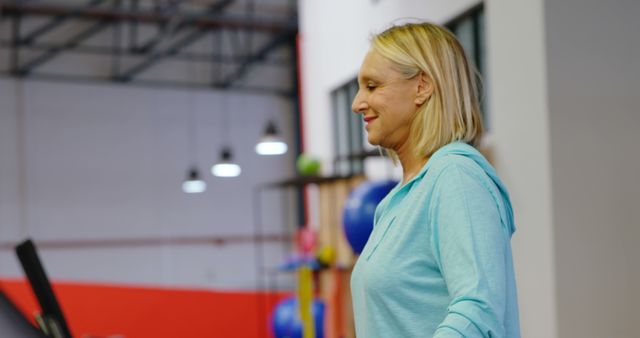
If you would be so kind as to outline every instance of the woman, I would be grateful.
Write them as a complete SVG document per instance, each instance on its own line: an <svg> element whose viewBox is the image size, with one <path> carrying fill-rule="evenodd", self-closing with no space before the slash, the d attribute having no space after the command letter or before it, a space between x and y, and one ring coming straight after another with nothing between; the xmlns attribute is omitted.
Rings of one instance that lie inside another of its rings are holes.
<svg viewBox="0 0 640 338"><path fill-rule="evenodd" d="M369 142L387 149L394 161L399 161L403 170L403 180L385 198L376 209L374 229L354 268L351 283L357 338L462 337L519 337L519 320L510 239L514 230L513 215L507 191L491 166L473 146L479 143L482 132L475 82L470 65L461 45L449 31L428 22L393 27L373 37L370 49L363 62L358 76L359 90L353 102L352 111L363 115Z"/></svg>

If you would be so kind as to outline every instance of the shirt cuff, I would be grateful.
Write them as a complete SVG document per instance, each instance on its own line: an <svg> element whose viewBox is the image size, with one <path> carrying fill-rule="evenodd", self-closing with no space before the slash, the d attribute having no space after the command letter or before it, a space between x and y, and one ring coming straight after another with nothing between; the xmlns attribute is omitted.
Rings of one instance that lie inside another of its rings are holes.
<svg viewBox="0 0 640 338"><path fill-rule="evenodd" d="M444 320L438 327L433 338L458 338L463 337L467 338L476 337L483 337L482 333L480 332L475 324L464 316L455 312L449 312L449 313Z"/></svg>

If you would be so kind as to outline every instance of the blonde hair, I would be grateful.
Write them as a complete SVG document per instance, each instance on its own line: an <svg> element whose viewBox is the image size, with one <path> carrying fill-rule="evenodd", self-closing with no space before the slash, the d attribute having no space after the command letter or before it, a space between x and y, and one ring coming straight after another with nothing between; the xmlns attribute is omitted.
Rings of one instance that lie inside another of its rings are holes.
<svg viewBox="0 0 640 338"><path fill-rule="evenodd" d="M395 64L398 70L408 79L423 73L433 82L433 91L431 96L418 110L410 127L409 142L418 157L429 157L441 147L458 140L478 147L483 130L478 98L477 72L468 59L461 44L451 32L437 25L429 23L410 23L392 27L373 37L371 42L372 48ZM390 156L396 161L398 156L391 150L387 150Z"/></svg>

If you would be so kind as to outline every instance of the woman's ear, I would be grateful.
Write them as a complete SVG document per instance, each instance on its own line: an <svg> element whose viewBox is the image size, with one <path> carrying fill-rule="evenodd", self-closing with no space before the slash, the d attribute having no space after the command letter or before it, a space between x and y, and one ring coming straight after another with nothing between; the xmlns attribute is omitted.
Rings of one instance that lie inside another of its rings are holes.
<svg viewBox="0 0 640 338"><path fill-rule="evenodd" d="M432 80L428 77L426 73L421 71L418 75L417 91L415 101L416 105L422 105L430 98L432 94L434 89Z"/></svg>

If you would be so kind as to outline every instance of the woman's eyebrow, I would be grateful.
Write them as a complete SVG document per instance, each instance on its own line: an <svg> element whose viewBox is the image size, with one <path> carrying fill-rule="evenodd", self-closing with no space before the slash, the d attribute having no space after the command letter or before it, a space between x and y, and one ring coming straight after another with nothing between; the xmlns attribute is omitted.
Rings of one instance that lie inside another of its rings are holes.
<svg viewBox="0 0 640 338"><path fill-rule="evenodd" d="M377 81L375 77L375 75L365 74L363 74L359 76L359 80L362 82L373 81Z"/></svg>

